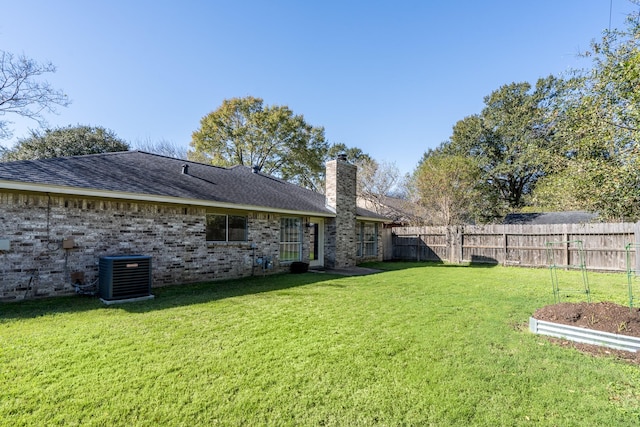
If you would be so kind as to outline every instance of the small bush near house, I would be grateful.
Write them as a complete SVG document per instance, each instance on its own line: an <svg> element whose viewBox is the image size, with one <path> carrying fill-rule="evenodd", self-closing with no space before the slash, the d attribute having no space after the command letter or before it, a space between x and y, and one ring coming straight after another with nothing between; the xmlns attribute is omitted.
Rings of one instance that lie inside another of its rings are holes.
<svg viewBox="0 0 640 427"><path fill-rule="evenodd" d="M293 262L290 267L290 272L296 274L304 273L308 271L309 265L308 263L302 262Z"/></svg>

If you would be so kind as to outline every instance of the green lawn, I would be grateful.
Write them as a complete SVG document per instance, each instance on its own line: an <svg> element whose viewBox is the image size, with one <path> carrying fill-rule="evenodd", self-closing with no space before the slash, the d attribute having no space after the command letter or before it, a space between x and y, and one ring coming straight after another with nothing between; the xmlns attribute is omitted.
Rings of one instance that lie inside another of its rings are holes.
<svg viewBox="0 0 640 427"><path fill-rule="evenodd" d="M72 297L0 305L0 425L14 426L75 425L125 426L260 425L295 426L422 425L549 425L628 426L640 424L640 368L608 358L595 358L551 344L546 338L528 333L528 318L536 308L554 302L548 269L490 268L401 263L374 264L388 271L370 276L346 277L309 273L157 289L155 300L105 307L96 299ZM594 300L627 301L626 275L589 275ZM580 285L580 275L563 272L563 277Z"/></svg>

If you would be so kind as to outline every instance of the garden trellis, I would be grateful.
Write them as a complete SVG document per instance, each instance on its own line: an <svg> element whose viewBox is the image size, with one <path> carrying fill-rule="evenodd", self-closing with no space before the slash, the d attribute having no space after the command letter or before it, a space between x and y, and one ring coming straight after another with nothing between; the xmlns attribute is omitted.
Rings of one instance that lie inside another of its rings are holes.
<svg viewBox="0 0 640 427"><path fill-rule="evenodd" d="M590 291L586 265L586 258L582 240L570 240L568 241L551 241L546 243L547 260L551 275L552 286L555 302L559 304L561 295L569 293L581 293L586 295L587 302L590 302ZM568 276L564 277L562 283L559 279L558 274L558 270L567 270L571 269L581 271L582 287L569 287L565 288L564 286L571 286L572 279ZM564 254L570 254L568 257Z"/></svg>

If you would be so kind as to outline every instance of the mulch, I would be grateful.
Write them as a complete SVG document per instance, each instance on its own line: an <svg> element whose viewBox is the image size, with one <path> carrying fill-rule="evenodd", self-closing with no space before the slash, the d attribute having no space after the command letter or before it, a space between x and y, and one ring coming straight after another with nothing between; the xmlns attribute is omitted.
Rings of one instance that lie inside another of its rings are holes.
<svg viewBox="0 0 640 427"><path fill-rule="evenodd" d="M543 307L537 310L533 315L535 319L601 331L628 336L640 337L640 308L624 306L609 302L583 303L559 303ZM640 352L633 352L612 349L596 345L584 344L557 338L548 338L553 342L561 346L574 348L582 352L596 357L607 356L614 357L627 362L640 365Z"/></svg>

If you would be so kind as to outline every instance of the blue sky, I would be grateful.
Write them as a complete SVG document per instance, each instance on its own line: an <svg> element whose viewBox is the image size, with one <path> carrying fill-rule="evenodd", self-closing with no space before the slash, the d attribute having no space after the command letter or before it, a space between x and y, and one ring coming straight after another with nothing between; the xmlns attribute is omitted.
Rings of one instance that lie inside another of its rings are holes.
<svg viewBox="0 0 640 427"><path fill-rule="evenodd" d="M455 122L482 110L484 97L502 85L522 81L534 82L539 78L586 64L576 57L609 26L610 10L612 28L623 28L626 14L639 8L627 0L365 1L256 1L119 1L44 1L22 0L3 3L0 24L0 49L42 61L52 61L59 69L46 80L67 93L73 104L48 117L51 127L81 124L107 127L130 143L165 140L186 147L203 116L219 107L224 99L249 95L263 98L266 104L286 105L314 126L324 126L328 141L360 148L377 160L395 163L402 173L411 172L424 152L448 138ZM7 146L38 124L5 115L14 122L14 140L0 142Z"/></svg>

